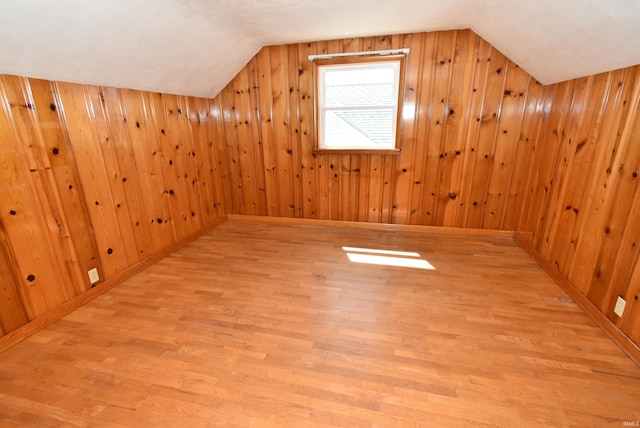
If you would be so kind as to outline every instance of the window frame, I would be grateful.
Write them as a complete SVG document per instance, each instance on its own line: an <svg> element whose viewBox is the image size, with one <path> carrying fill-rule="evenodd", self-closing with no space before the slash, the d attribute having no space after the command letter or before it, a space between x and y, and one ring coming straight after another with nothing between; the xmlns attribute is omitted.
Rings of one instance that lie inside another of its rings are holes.
<svg viewBox="0 0 640 428"><path fill-rule="evenodd" d="M317 58L313 60L314 104L314 153L339 153L362 154L397 154L401 151L402 117L403 102L405 93L405 80L406 54L392 54L390 55L376 55L338 56L327 58ZM387 147L380 149L369 147L345 147L333 148L323 147L320 145L321 129L321 116L323 109L321 102L321 94L323 90L321 87L320 68L324 66L348 66L352 65L376 63L377 62L399 62L399 67L397 105L395 121L395 139L393 147Z"/></svg>

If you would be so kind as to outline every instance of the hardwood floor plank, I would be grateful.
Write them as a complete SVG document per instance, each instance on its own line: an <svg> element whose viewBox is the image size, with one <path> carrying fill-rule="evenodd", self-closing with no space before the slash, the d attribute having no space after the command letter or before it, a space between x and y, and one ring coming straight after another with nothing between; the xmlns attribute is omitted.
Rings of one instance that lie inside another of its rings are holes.
<svg viewBox="0 0 640 428"><path fill-rule="evenodd" d="M0 355L0 426L102 426L125 427L152 426L226 427L241 426L455 427L570 426L621 426L624 421L640 421L640 370L510 237L413 230L348 228L327 224L267 222L236 217L113 288ZM379 251L418 253L388 257L426 260L434 270L350 262L349 250L395 262Z"/></svg>

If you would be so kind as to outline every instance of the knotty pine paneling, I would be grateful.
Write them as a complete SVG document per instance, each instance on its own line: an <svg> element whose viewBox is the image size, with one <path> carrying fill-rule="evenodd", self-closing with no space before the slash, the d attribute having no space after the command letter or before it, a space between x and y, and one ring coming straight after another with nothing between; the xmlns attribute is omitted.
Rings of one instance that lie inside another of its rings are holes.
<svg viewBox="0 0 640 428"><path fill-rule="evenodd" d="M545 116L540 131L527 186L532 195L523 206L525 213L519 229L526 232L532 246L579 292L636 344L640 344L640 271L638 259L640 246L640 139L640 66L636 66L549 86L546 91ZM623 317L619 318L613 311L618 295L626 299L627 305ZM546 202L529 202L537 198Z"/></svg>
<svg viewBox="0 0 640 428"><path fill-rule="evenodd" d="M225 145L214 118L219 112L212 100L33 79L4 75L0 79L0 271L0 335L4 335L54 309L91 288L86 271L96 267L103 281L197 234L223 216L230 193L224 171L228 162Z"/></svg>
<svg viewBox="0 0 640 428"><path fill-rule="evenodd" d="M2 224L0 224L0 336L11 332L28 322L28 316L20 295L17 285L19 281L14 272L9 258L9 254L6 249L7 241L6 234Z"/></svg>
<svg viewBox="0 0 640 428"><path fill-rule="evenodd" d="M372 222L500 229L515 221L507 209L523 191L525 180L511 180L530 160L517 154L525 132L542 120L542 111L534 108L543 92L536 81L471 31L440 32L338 40L264 47L218 96L223 112L225 138L228 148L233 213ZM404 91L404 112L400 131L402 152L398 155L314 154L313 75L308 55L397 48L410 47ZM525 113L530 115L525 130Z"/></svg>
<svg viewBox="0 0 640 428"><path fill-rule="evenodd" d="M35 102L30 93L26 79L3 75L0 79L0 97L4 111L0 118L0 151L1 155L0 182L0 221L3 226L3 238L7 262L12 269L18 291L29 319L34 319L68 300L78 293L81 286L78 282L77 267L73 262L76 258L68 236L68 228L57 192L52 191L52 171L45 153L43 138L36 113Z"/></svg>
<svg viewBox="0 0 640 428"><path fill-rule="evenodd" d="M514 230L525 236L532 246L626 334L640 344L640 319L637 296L640 292L637 244L640 206L637 183L638 159L638 67L544 86L471 31L464 30L349 39L266 47L261 50L214 101L222 111L231 187L229 213L389 223ZM410 47L407 63L400 155L314 154L313 95L314 81L308 55ZM617 295L624 295L628 303L626 315L620 320L612 312Z"/></svg>

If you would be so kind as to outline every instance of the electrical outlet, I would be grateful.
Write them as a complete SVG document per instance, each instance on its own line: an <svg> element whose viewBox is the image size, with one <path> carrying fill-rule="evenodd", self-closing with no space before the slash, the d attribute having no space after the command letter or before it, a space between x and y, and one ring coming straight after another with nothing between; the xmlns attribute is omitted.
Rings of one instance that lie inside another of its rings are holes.
<svg viewBox="0 0 640 428"><path fill-rule="evenodd" d="M619 317L622 317L623 314L626 306L626 302L622 297L618 296L616 304L614 309L614 313Z"/></svg>
<svg viewBox="0 0 640 428"><path fill-rule="evenodd" d="M88 274L90 281L91 284L94 284L100 280L100 279L97 268L94 268L90 270L89 269Z"/></svg>

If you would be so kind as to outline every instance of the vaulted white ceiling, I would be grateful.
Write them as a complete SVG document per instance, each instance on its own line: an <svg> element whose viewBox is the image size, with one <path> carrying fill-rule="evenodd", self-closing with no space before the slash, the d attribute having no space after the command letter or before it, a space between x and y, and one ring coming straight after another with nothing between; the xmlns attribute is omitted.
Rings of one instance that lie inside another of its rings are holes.
<svg viewBox="0 0 640 428"><path fill-rule="evenodd" d="M640 0L325 0L16 0L3 2L0 12L0 73L21 75L47 79L209 97L214 97L263 46L268 45L351 37L469 28L481 36L541 82L547 84L640 63Z"/></svg>

